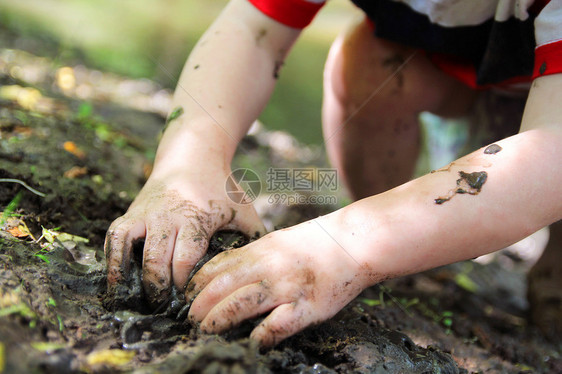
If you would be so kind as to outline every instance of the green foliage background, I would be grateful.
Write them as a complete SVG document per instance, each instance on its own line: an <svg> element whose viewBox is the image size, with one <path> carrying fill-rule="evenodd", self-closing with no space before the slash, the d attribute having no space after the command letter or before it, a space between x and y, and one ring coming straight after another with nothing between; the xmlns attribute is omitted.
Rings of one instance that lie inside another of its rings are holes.
<svg viewBox="0 0 562 374"><path fill-rule="evenodd" d="M0 26L14 31L19 35L31 35L56 41L56 50L50 56L69 64L73 59L82 60L89 66L137 78L144 77L156 80L164 86L173 88L189 52L207 27L226 4L226 0L1 0L0 5ZM286 129L303 142L320 144L322 140L320 116L323 66L331 42L350 20L360 14L348 0L330 0L311 26L307 28L286 62L273 98L261 118L269 129Z"/></svg>

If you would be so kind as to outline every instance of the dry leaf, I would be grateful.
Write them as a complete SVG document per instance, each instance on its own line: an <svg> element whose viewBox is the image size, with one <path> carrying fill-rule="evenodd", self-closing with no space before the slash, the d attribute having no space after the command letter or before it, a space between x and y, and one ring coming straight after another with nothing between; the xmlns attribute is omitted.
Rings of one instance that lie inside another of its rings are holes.
<svg viewBox="0 0 562 374"><path fill-rule="evenodd" d="M19 226L11 228L7 230L12 236L19 238L23 238L29 236L30 236L30 234L26 229L26 228L21 225L19 225Z"/></svg>
<svg viewBox="0 0 562 374"><path fill-rule="evenodd" d="M85 152L78 147L74 142L70 141L66 141L63 145L64 150L72 154L81 159L85 158Z"/></svg>
<svg viewBox="0 0 562 374"><path fill-rule="evenodd" d="M74 166L68 170L64 173L64 177L71 179L73 179L81 177L85 175L87 175L88 171L87 167L84 167Z"/></svg>
<svg viewBox="0 0 562 374"><path fill-rule="evenodd" d="M29 229L24 221L18 218L12 218L14 217L8 219L4 227L4 231L8 232L13 236L17 238L21 238L30 237L35 240Z"/></svg>
<svg viewBox="0 0 562 374"><path fill-rule="evenodd" d="M87 357L87 364L90 366L99 365L120 366L129 363L133 359L135 355L135 351L128 351L117 349L109 349L90 353Z"/></svg>
<svg viewBox="0 0 562 374"><path fill-rule="evenodd" d="M34 131L30 128L26 126L22 126L16 125L12 131L14 133L21 136L26 137L30 136L33 132Z"/></svg>

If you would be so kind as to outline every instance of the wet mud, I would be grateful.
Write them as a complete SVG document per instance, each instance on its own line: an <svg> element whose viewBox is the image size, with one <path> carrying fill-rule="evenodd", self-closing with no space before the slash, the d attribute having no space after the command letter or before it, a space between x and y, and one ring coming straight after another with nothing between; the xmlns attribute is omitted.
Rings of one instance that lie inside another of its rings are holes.
<svg viewBox="0 0 562 374"><path fill-rule="evenodd" d="M487 172L483 171L477 172L467 173L463 171L459 171L459 178L456 182L457 187L449 192L446 196L436 198L434 202L439 205L444 203L450 200L457 194L461 194L478 195L481 191L482 187L486 181L488 177Z"/></svg>
<svg viewBox="0 0 562 374"><path fill-rule="evenodd" d="M493 144L485 148L484 153L487 154L495 154L499 153L502 149L502 147L496 144Z"/></svg>

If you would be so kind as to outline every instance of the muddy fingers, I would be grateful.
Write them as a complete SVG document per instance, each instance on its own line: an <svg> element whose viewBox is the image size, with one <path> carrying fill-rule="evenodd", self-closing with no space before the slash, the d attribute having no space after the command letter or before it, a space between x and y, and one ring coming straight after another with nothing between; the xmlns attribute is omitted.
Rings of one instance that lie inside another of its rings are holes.
<svg viewBox="0 0 562 374"><path fill-rule="evenodd" d="M311 324L331 317L359 293L364 288L361 265L333 239L311 222L305 223L269 234L241 249L223 252L212 259L193 277L186 290L186 300L193 299L189 317L194 322L201 321L201 330L209 332L220 332L238 325L243 321L254 318L273 309L272 313L252 332L252 337L265 345L273 345ZM336 221L329 221L325 219L322 224L333 233ZM347 292L333 292L343 286Z"/></svg>
<svg viewBox="0 0 562 374"><path fill-rule="evenodd" d="M315 321L311 320L311 315L305 312L303 305L305 303L292 302L292 303L280 305L270 313L268 317L263 320L251 333L250 338L256 340L263 346L273 346L290 336L301 331Z"/></svg>
<svg viewBox="0 0 562 374"><path fill-rule="evenodd" d="M112 224L106 235L104 249L107 263L108 275L108 285L111 286L127 278L130 270L131 263L133 260L133 255L132 250L134 241L145 236L146 228L144 221L140 219L134 220L129 220L121 217Z"/></svg>
<svg viewBox="0 0 562 374"><path fill-rule="evenodd" d="M249 239L258 237L266 230L252 207L242 210L242 214L237 218L238 210L229 206L220 207L215 203L210 205L212 210L206 224L199 220L183 226L177 236L172 262L173 282L179 290L185 290L188 283L198 270L216 255L227 249L237 248L248 243ZM212 235L221 232L214 237L221 241L212 243Z"/></svg>
<svg viewBox="0 0 562 374"><path fill-rule="evenodd" d="M220 229L227 229L239 231L245 234L252 240L257 239L266 234L266 229L253 206L246 205L244 206L238 206L234 208L231 208L233 213L231 221L225 225Z"/></svg>
<svg viewBox="0 0 562 374"><path fill-rule="evenodd" d="M240 254L233 254L229 251L225 251L210 258L195 269L196 271L191 276L190 281L186 288L186 298L190 299L194 297L212 282L215 283L220 282L224 277L229 276L230 273L221 274L224 270L232 269L243 260L241 259ZM222 293L226 290L219 286L218 291ZM197 271L201 268L201 271Z"/></svg>
<svg viewBox="0 0 562 374"><path fill-rule="evenodd" d="M173 272L174 282L177 288L185 291L186 295L187 307L183 309L180 318L184 318L188 311L194 298L202 289L205 284L212 278L208 274L218 274L220 269L213 266L217 265L222 269L226 268L225 262L219 261L229 254L219 255L221 252L245 246L250 241L258 238L266 232L265 228L252 205L242 207L231 207L229 216L223 212L215 213L215 215L220 216L223 221L219 230L209 240L204 236L194 237L187 228L178 234L176 248L191 246L192 250L188 252L175 250L173 264ZM180 269L187 268L192 269L189 274ZM205 265L205 272L199 274L198 271ZM192 281L197 275L199 280ZM204 278L207 281L201 282ZM198 243L196 247L194 242Z"/></svg>
<svg viewBox="0 0 562 374"><path fill-rule="evenodd" d="M148 231L145 242L143 254L142 274L143 274L142 280L144 289L149 303L154 307L158 306L164 302L169 298L172 272L172 258L176 236L176 233L172 225L149 225Z"/></svg>
<svg viewBox="0 0 562 374"><path fill-rule="evenodd" d="M178 293L182 295L182 303L186 285L196 271L211 258L226 247L226 242L213 246L217 249L208 253L212 235L219 230L226 228L244 233L235 237L244 237L244 244L230 246L234 248L247 243L249 238L259 237L265 230L252 205L237 205L231 201L225 199L223 184L226 177L219 173L207 173L209 180L203 182L181 174L168 175L167 178L150 180L141 191L125 215L114 222L108 232L105 246L108 268L109 297L115 294L127 296L135 293L134 302L119 302L113 303L128 308L137 309L147 304L160 311L177 298ZM139 256L133 256L134 240L145 237L141 266ZM142 300L143 290L146 300ZM140 270L142 265L142 277Z"/></svg>
<svg viewBox="0 0 562 374"><path fill-rule="evenodd" d="M263 282L259 282L250 284L237 290L214 307L211 310L202 321L200 326L201 330L207 333L219 333L238 325L243 321L247 319L256 317L270 310L277 305L271 297L270 288Z"/></svg>
<svg viewBox="0 0 562 374"><path fill-rule="evenodd" d="M107 234L104 248L107 262L107 268L108 292L104 300L104 304L109 310L113 310L125 308L136 308L142 301L142 292L140 268L140 264L136 264L133 249L135 241L145 236L146 229L144 221L140 220L129 220L121 218L114 222Z"/></svg>
<svg viewBox="0 0 562 374"><path fill-rule="evenodd" d="M253 270L251 264L241 269L238 265L242 261L243 253L233 253L233 251L226 251L216 256L204 265L202 269L196 274L188 285L186 292L186 300L191 301L197 296L201 296L195 299L189 314L190 319L196 321L201 321L214 306L239 288L257 282L262 281L258 274Z"/></svg>
<svg viewBox="0 0 562 374"><path fill-rule="evenodd" d="M209 239L205 237L197 236L194 237L192 228L185 226L180 229L176 239L172 262L172 273L173 281L178 290L185 290L191 271L195 268L197 264L204 256L209 243Z"/></svg>

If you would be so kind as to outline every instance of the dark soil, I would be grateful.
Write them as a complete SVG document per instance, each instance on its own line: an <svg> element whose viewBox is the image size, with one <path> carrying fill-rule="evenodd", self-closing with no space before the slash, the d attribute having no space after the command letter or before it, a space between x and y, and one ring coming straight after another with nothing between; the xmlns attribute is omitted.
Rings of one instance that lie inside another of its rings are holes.
<svg viewBox="0 0 562 374"><path fill-rule="evenodd" d="M548 341L526 321L525 278L523 271L507 271L494 262L487 266L466 262L399 279L368 289L333 319L310 328L270 349L261 349L248 339L252 321L222 336L203 334L184 320L180 295L160 310L151 312L143 301L139 278L134 278L128 289L131 299L106 294L105 261L102 250L105 232L112 220L124 213L149 172L151 155L164 120L160 115L124 108L96 94L88 105L65 95L54 83L56 66L52 63L43 80L26 81L13 74L13 68L31 69L37 62L32 55L21 59L18 51L0 49L0 87L39 88L40 98L31 103L4 91L0 96L0 200L3 211L0 234L0 372L13 373L137 372L142 373L243 373L247 372L356 373L547 373L562 372L561 341ZM270 134L263 131L244 140L245 153L238 156L236 163L263 169L265 164L292 165L296 162L264 141ZM284 226L321 214L334 207L265 206L264 217L275 217L274 226ZM213 252L235 246L232 232L222 232L211 243ZM323 157L300 146L294 146L316 162ZM24 182L32 191L16 181Z"/></svg>

